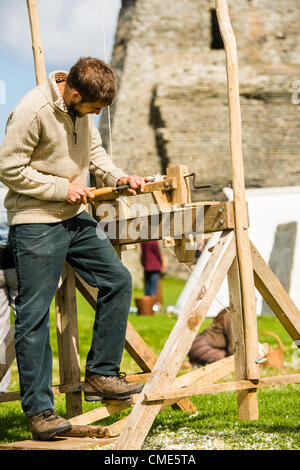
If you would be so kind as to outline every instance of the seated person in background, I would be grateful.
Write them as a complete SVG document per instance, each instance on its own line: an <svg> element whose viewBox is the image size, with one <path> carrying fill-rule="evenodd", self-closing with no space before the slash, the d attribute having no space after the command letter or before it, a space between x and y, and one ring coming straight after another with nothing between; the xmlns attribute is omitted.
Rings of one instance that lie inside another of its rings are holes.
<svg viewBox="0 0 300 470"><path fill-rule="evenodd" d="M163 265L163 262L158 242L155 240L151 241L143 242L141 244L141 263L144 269L144 292L145 296L152 296L157 293L158 285L159 281L161 277L161 273Z"/></svg>
<svg viewBox="0 0 300 470"><path fill-rule="evenodd" d="M233 345L233 340L230 316L228 310L224 309L213 319L213 323L199 334L194 340L188 355L190 362L192 366L203 366L224 358L233 354L234 350Z"/></svg>

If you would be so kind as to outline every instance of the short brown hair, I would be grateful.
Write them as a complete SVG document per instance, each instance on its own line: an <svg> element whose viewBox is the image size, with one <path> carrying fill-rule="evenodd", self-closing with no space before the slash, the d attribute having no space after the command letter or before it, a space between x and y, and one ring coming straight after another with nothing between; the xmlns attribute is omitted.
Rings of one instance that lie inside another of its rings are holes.
<svg viewBox="0 0 300 470"><path fill-rule="evenodd" d="M76 89L81 96L83 102L94 102L100 100L106 105L110 105L116 96L116 79L113 71L109 65L99 59L91 57L81 57L70 69L66 82L72 88Z"/></svg>

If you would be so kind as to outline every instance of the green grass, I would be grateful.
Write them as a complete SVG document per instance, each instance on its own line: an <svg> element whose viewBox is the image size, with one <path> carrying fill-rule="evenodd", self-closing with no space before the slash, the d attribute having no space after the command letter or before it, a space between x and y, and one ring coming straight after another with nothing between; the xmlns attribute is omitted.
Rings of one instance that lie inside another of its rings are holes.
<svg viewBox="0 0 300 470"><path fill-rule="evenodd" d="M199 412L193 415L168 408L158 415L144 444L144 448L151 449L300 449L299 417L300 403L300 385L290 385L285 387L281 386L260 389L258 393L259 409L259 419L255 421L242 421L238 420L237 402L235 393L223 393L191 397ZM129 320L157 356L160 352L176 321L174 316L160 313L150 317L130 314ZM32 438L19 401L4 403L0 405L0 443L11 442ZM282 340L285 347L285 369L280 371L263 366L262 375L280 375L297 372L300 361L300 355L294 346L289 336L275 317L258 317L258 331L270 330L278 334ZM94 311L78 292L77 297L78 309L79 343L82 377L84 376L85 358L89 349L94 317ZM185 283L174 278L166 277L163 281L164 305L174 305ZM50 326L53 355L53 384L59 384L58 358L54 306L52 304L50 315ZM140 372L139 368L125 350L120 370L128 373ZM56 395L55 400L55 411L65 417L65 395ZM15 361L12 367L12 376L10 391L18 390L18 375ZM100 424L109 424L129 413L128 410L103 420ZM89 411L98 405L83 402L83 412ZM277 341L270 337L263 337L260 341L266 341L275 346ZM211 319L206 319L201 327L200 331L211 323ZM142 295L142 291L134 291L133 297ZM227 376L226 380L233 379L233 376Z"/></svg>

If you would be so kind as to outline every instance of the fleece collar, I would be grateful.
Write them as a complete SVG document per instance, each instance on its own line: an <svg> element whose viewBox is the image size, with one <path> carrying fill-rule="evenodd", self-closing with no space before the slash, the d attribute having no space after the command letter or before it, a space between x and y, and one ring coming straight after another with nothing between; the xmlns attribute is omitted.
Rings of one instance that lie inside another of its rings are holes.
<svg viewBox="0 0 300 470"><path fill-rule="evenodd" d="M61 94L57 85L57 83L61 82L66 80L68 73L65 71L54 71L49 74L48 83L49 86L51 91L51 95L53 100L54 105L58 107L62 112L68 113L68 109Z"/></svg>

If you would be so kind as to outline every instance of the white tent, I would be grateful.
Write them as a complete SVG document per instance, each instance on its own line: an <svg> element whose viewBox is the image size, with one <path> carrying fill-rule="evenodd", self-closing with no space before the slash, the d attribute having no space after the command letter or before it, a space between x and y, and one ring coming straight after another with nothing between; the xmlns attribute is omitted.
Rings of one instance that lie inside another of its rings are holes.
<svg viewBox="0 0 300 470"><path fill-rule="evenodd" d="M248 204L250 223L249 234L250 238L264 259L269 262L274 242L275 233L278 225L294 222L300 225L300 186L295 187L278 187L258 189L250 189L246 190L246 197ZM174 310L179 313L197 280L207 260L210 255L209 248L214 245L220 236L220 232L214 234L209 240L197 263L193 272L189 277L185 286L179 297ZM300 231L297 230L294 259L291 275L290 291L290 295L297 306L300 306ZM207 316L212 317L216 315L223 307L229 305L227 280L226 278L218 294L209 311ZM258 291L256 291L257 305L257 314L261 315L263 300ZM230 201L232 198L232 190L229 188L224 188L224 192Z"/></svg>

